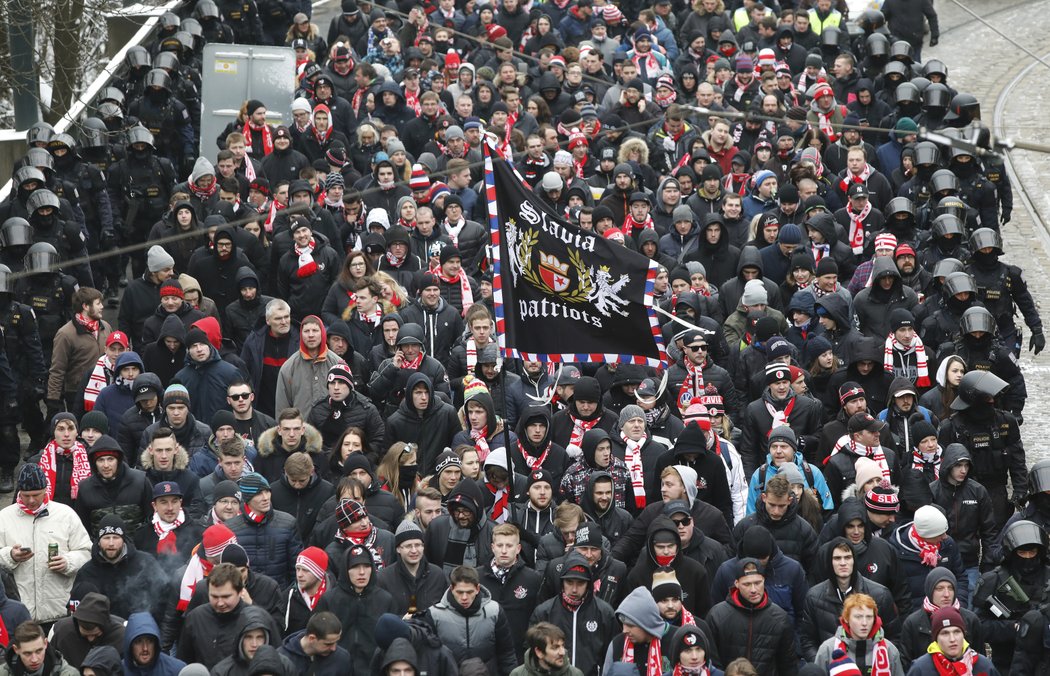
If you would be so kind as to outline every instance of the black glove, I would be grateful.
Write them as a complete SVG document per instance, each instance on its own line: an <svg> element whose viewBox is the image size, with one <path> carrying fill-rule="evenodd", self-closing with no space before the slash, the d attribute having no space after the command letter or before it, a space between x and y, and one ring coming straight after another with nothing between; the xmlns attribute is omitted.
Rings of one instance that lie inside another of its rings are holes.
<svg viewBox="0 0 1050 676"><path fill-rule="evenodd" d="M931 36L929 43L929 46L932 47L936 46L939 42L939 36Z"/></svg>
<svg viewBox="0 0 1050 676"><path fill-rule="evenodd" d="M1011 212L1005 211L1001 214L1000 222L1004 225L1010 222L1011 218Z"/></svg>
<svg viewBox="0 0 1050 676"><path fill-rule="evenodd" d="M46 400L47 416L47 420L50 421L56 415L64 409L63 403L59 400Z"/></svg>
<svg viewBox="0 0 1050 676"><path fill-rule="evenodd" d="M115 230L111 228L102 230L100 234L99 247L101 251L106 251L115 246L117 238Z"/></svg>
<svg viewBox="0 0 1050 676"><path fill-rule="evenodd" d="M20 419L20 407L17 398L13 397L5 399L3 408L4 416L8 419L16 421Z"/></svg>
<svg viewBox="0 0 1050 676"><path fill-rule="evenodd" d="M1029 350L1034 352L1037 356L1046 346L1046 339L1043 333L1040 331L1032 334L1030 339Z"/></svg>

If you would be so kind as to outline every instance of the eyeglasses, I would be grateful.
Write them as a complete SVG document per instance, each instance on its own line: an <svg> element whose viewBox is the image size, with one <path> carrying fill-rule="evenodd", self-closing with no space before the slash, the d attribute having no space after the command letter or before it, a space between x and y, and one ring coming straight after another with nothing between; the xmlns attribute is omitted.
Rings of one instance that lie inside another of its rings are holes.
<svg viewBox="0 0 1050 676"><path fill-rule="evenodd" d="M361 267L367 267L364 261L356 261L350 264L351 269L352 268Z"/></svg>
<svg viewBox="0 0 1050 676"><path fill-rule="evenodd" d="M251 391L246 393L228 394L228 398L233 401L242 400L248 400L252 395Z"/></svg>
<svg viewBox="0 0 1050 676"><path fill-rule="evenodd" d="M673 523L678 527L686 527L690 525L692 521L691 517L687 516L680 519L672 519Z"/></svg>

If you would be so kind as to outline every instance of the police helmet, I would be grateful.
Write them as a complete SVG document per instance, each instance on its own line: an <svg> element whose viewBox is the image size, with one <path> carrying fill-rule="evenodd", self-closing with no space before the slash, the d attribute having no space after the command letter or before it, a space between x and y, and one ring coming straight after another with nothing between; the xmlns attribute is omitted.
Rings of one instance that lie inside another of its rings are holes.
<svg viewBox="0 0 1050 676"><path fill-rule="evenodd" d="M970 238L970 242L971 250L975 252L987 247L991 247L995 253L1002 255L1003 251L1001 235L996 231L986 227L982 227L974 231Z"/></svg>
<svg viewBox="0 0 1050 676"><path fill-rule="evenodd" d="M904 79L908 79L910 75L910 69L908 65L899 61L890 61L885 67L883 71L884 78L891 82L899 82Z"/></svg>
<svg viewBox="0 0 1050 676"><path fill-rule="evenodd" d="M28 246L32 244L33 238L33 230L31 225L26 219L19 217L13 217L6 219L0 229L0 243L4 247Z"/></svg>
<svg viewBox="0 0 1050 676"><path fill-rule="evenodd" d="M220 16L219 10L216 4L213 0L198 0L193 12L193 17L199 20L218 20Z"/></svg>
<svg viewBox="0 0 1050 676"><path fill-rule="evenodd" d="M988 371L972 370L964 375L958 387L958 395L951 405L952 409L958 411L965 410L971 406L983 403L987 397L995 397L1008 387L1008 383ZM983 310L987 312L984 308L971 308L964 313L964 321L966 314L975 310Z"/></svg>
<svg viewBox="0 0 1050 676"><path fill-rule="evenodd" d="M1018 520L1009 525L1003 532L1003 547L1006 552L1012 553L1019 549L1037 547L1041 550L1039 556L1045 556L1050 548L1050 539L1045 531L1035 523L1029 520Z"/></svg>
<svg viewBox="0 0 1050 676"><path fill-rule="evenodd" d="M99 104L97 111L99 116L103 119L117 118L123 120L124 116L123 110L116 103L109 101Z"/></svg>
<svg viewBox="0 0 1050 676"><path fill-rule="evenodd" d="M54 136L48 144L48 150L52 151L56 149L65 148L74 153L76 149L76 143L74 139L70 134L65 133L61 133Z"/></svg>
<svg viewBox="0 0 1050 676"><path fill-rule="evenodd" d="M980 105L977 99L974 95L967 93L960 93L955 95L949 105L949 109L944 119L947 122L957 122L962 125L968 124L974 120L981 120L980 109Z"/></svg>
<svg viewBox="0 0 1050 676"><path fill-rule="evenodd" d="M958 193L960 189L960 183L953 171L946 169L938 169L931 176L929 184L931 193L936 196L944 192Z"/></svg>
<svg viewBox="0 0 1050 676"><path fill-rule="evenodd" d="M983 332L989 334L995 333L996 329L996 323L994 318L988 310L982 306L976 306L965 310L960 320L960 332L965 335L977 332Z"/></svg>
<svg viewBox="0 0 1050 676"><path fill-rule="evenodd" d="M965 231L964 226L960 219L954 215L950 214L942 214L933 219L931 229L933 238L942 238L951 235L962 236Z"/></svg>
<svg viewBox="0 0 1050 676"><path fill-rule="evenodd" d="M837 51L840 47L841 31L838 27L832 26L825 26L821 34L821 47L824 48L833 49Z"/></svg>
<svg viewBox="0 0 1050 676"><path fill-rule="evenodd" d="M933 278L945 278L955 272L964 270L964 264L959 260L952 257L948 257L937 262L933 269L932 274Z"/></svg>
<svg viewBox="0 0 1050 676"><path fill-rule="evenodd" d="M176 14L169 11L161 15L158 22L161 30L169 31L173 31L179 28L181 23L180 17Z"/></svg>
<svg viewBox="0 0 1050 676"><path fill-rule="evenodd" d="M105 88L100 92L98 100L101 103L110 101L118 105L122 110L125 106L126 98L123 92L118 88L110 86Z"/></svg>
<svg viewBox="0 0 1050 676"><path fill-rule="evenodd" d="M188 52L193 51L195 46L195 39L193 35L187 31L183 30L179 30L172 36L179 44L181 49Z"/></svg>
<svg viewBox="0 0 1050 676"><path fill-rule="evenodd" d="M922 98L926 89L932 84L928 79L921 75L918 75L911 78L910 82L916 87L920 94L920 98Z"/></svg>
<svg viewBox="0 0 1050 676"><path fill-rule="evenodd" d="M158 68L154 68L149 71L145 78L145 84L147 88L156 87L166 92L170 92L170 75L165 71Z"/></svg>
<svg viewBox="0 0 1050 676"><path fill-rule="evenodd" d="M1028 481L1029 496L1050 491L1050 458L1036 462L1029 470Z"/></svg>
<svg viewBox="0 0 1050 676"><path fill-rule="evenodd" d="M964 293L977 294L977 289L976 284L972 276L968 273L964 271L950 273L944 280L943 287L947 296L954 296L960 293Z"/></svg>
<svg viewBox="0 0 1050 676"><path fill-rule="evenodd" d="M947 109L950 102L950 91L946 85L938 83L931 83L923 93L923 97L924 107L928 109Z"/></svg>
<svg viewBox="0 0 1050 676"><path fill-rule="evenodd" d="M38 181L42 187L46 182L46 178L42 171L36 167L31 165L27 165L19 168L14 174L13 177L14 184L18 187L22 187L25 183L32 181Z"/></svg>
<svg viewBox="0 0 1050 676"><path fill-rule="evenodd" d="M946 80L948 73L947 65L942 61L938 59L931 59L923 65L923 72L926 77L930 77L934 75L939 75Z"/></svg>
<svg viewBox="0 0 1050 676"><path fill-rule="evenodd" d="M35 214L38 210L49 207L56 210L60 209L61 205L59 199L50 189L42 188L33 192L29 197L27 201L27 211L31 214Z"/></svg>
<svg viewBox="0 0 1050 676"><path fill-rule="evenodd" d="M54 167L54 157L44 148L31 148L26 152L25 159L28 166L36 167L42 171L53 171Z"/></svg>
<svg viewBox="0 0 1050 676"><path fill-rule="evenodd" d="M81 130L82 146L85 148L98 148L107 146L107 140L108 130L102 120L96 117L89 117L84 119L81 125Z"/></svg>
<svg viewBox="0 0 1050 676"><path fill-rule="evenodd" d="M910 65L914 63L913 49L911 44L903 40L897 40L891 44L891 60L900 61Z"/></svg>
<svg viewBox="0 0 1050 676"><path fill-rule="evenodd" d="M37 143L47 143L54 133L53 127L49 124L45 122L38 122L29 127L26 132L27 146L32 147Z"/></svg>
<svg viewBox="0 0 1050 676"><path fill-rule="evenodd" d="M871 8L864 11L857 20L857 24L866 32L870 33L885 26L886 22L884 15L880 10Z"/></svg>
<svg viewBox="0 0 1050 676"><path fill-rule="evenodd" d="M38 242L30 246L24 257L24 263L27 273L33 274L52 273L59 262L59 256L57 251L54 246L46 242Z"/></svg>
<svg viewBox="0 0 1050 676"><path fill-rule="evenodd" d="M915 212L914 203L909 199L905 197L895 197L887 203L885 211L887 220L907 220L915 217Z"/></svg>
<svg viewBox="0 0 1050 676"><path fill-rule="evenodd" d="M880 33L873 33L866 38L865 44L866 52L872 60L880 59L884 60L888 58L890 49L890 44L888 38L884 35Z"/></svg>
<svg viewBox="0 0 1050 676"><path fill-rule="evenodd" d="M180 28L180 30L188 33L194 41L195 46L199 41L203 41L203 29L200 23L197 19L191 17L182 21Z"/></svg>
<svg viewBox="0 0 1050 676"><path fill-rule="evenodd" d="M139 125L131 128L127 133L127 146L130 147L137 143L146 143L150 148L155 148L153 135L149 130Z"/></svg>
<svg viewBox="0 0 1050 676"><path fill-rule="evenodd" d="M14 293L15 282L11 279L12 271L7 265L0 264L0 294Z"/></svg>
<svg viewBox="0 0 1050 676"><path fill-rule="evenodd" d="M953 195L949 195L939 199L936 203L933 213L935 217L942 215L953 215L961 221L965 222L968 214L968 206L959 196Z"/></svg>
<svg viewBox="0 0 1050 676"><path fill-rule="evenodd" d="M159 52L154 63L154 67L160 69L171 72L172 71L178 71L181 65L178 56L172 52Z"/></svg>
<svg viewBox="0 0 1050 676"><path fill-rule="evenodd" d="M129 66L132 70L141 69L149 69L151 66L151 59L150 54L143 46L137 45L128 49L126 57Z"/></svg>
<svg viewBox="0 0 1050 676"><path fill-rule="evenodd" d="M897 105L908 104L918 104L921 100L921 94L917 86L910 82L902 82L895 88L895 102Z"/></svg>
<svg viewBox="0 0 1050 676"><path fill-rule="evenodd" d="M918 167L940 164L940 151L937 145L928 141L923 141L915 144L915 165Z"/></svg>

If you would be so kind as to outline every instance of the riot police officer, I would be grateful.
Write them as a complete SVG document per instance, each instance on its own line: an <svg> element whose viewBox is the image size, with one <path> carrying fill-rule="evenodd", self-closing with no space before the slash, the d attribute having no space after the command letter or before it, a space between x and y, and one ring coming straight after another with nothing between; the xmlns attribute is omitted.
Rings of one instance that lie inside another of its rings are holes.
<svg viewBox="0 0 1050 676"><path fill-rule="evenodd" d="M187 173L186 161L190 167L195 156L195 144L191 117L185 105L172 95L171 78L165 70L154 68L146 74L146 91L143 97L129 105L129 113L136 116L140 122L153 136L156 155L170 159L175 166Z"/></svg>
<svg viewBox="0 0 1050 676"><path fill-rule="evenodd" d="M115 242L112 215L105 177L98 168L85 162L78 156L75 143L71 135L57 134L49 143L48 149L54 157L57 176L62 179L76 186L78 193L81 197L81 207L84 212L87 229L87 251L92 254L99 252L101 242ZM100 288L106 276L100 261L92 265L92 277ZM107 297L116 298L116 283L106 291Z"/></svg>
<svg viewBox="0 0 1050 676"><path fill-rule="evenodd" d="M32 227L26 219L19 217L12 217L5 220L0 228L0 262L16 272L24 271L24 257L33 242L33 232Z"/></svg>
<svg viewBox="0 0 1050 676"><path fill-rule="evenodd" d="M1033 639L1041 636L1048 621L1046 602L1050 600L1047 585L1050 580L1050 538L1037 524L1027 520L1018 520L1007 527L1002 537L1004 558L1000 566L984 574L974 597L975 611L980 619L993 650L993 662L1003 673L1024 674L1047 673L1028 668L1044 660L1045 648L1040 640L1038 647L1032 645Z"/></svg>
<svg viewBox="0 0 1050 676"><path fill-rule="evenodd" d="M184 105L189 113L195 136L199 135L199 130L201 111L199 80L192 75L183 67L177 54L169 51L163 51L156 56L154 60L155 67L163 70L169 74L173 96Z"/></svg>
<svg viewBox="0 0 1050 676"><path fill-rule="evenodd" d="M55 170L54 158L46 148L33 148L26 152L25 159L27 166L36 167L44 174L44 186L56 195L60 201L62 218L77 224L83 234L87 235L87 227L85 215L80 203L81 199L77 186L73 183L58 176Z"/></svg>
<svg viewBox="0 0 1050 676"><path fill-rule="evenodd" d="M171 188L176 180L175 169L167 158L154 156L153 135L144 127L134 127L128 133L127 157L114 166L108 176L108 185L113 212L114 227L122 241L127 244L144 242L150 228L162 218L167 207ZM132 259L134 275L139 277L145 270L145 256L137 256ZM126 262L124 258L120 268L121 277L125 274Z"/></svg>
<svg viewBox="0 0 1050 676"><path fill-rule="evenodd" d="M29 198L26 208L31 212L28 220L33 229L33 243L47 242L57 251L60 264L87 256L85 240L79 228L73 223L63 220L60 216L60 203L54 193L46 189L41 189L34 192ZM63 266L63 272L74 276L80 285L93 286L89 263L82 262L73 265Z"/></svg>
<svg viewBox="0 0 1050 676"><path fill-rule="evenodd" d="M931 229L931 238L927 247L919 253L919 263L925 270L932 270L938 262L946 258L954 258L960 260L968 260L970 253L966 245L964 225L957 216L949 214L942 214L933 219Z"/></svg>
<svg viewBox="0 0 1050 676"><path fill-rule="evenodd" d="M941 158L938 146L928 141L923 141L915 144L915 162L916 174L902 185L898 192L899 196L906 197L919 206L926 205L932 194L929 183L934 172L941 168Z"/></svg>
<svg viewBox="0 0 1050 676"><path fill-rule="evenodd" d="M150 53L140 44L127 49L126 62L128 67L123 79L114 80L114 85L124 93L127 98L133 99L141 97L145 90L145 77L149 70L153 67Z"/></svg>
<svg viewBox="0 0 1050 676"><path fill-rule="evenodd" d="M254 0L218 0L219 7L224 23L230 27L234 35L234 41L238 44L261 44L263 35L262 26L259 11Z"/></svg>
<svg viewBox="0 0 1050 676"><path fill-rule="evenodd" d="M79 154L82 160L92 165L102 172L106 172L124 156L122 144L113 143L110 137L110 133L104 122L99 117L88 117L81 123L81 141L79 149Z"/></svg>
<svg viewBox="0 0 1050 676"><path fill-rule="evenodd" d="M971 207L977 210L980 226L998 230L999 225L998 216L998 200L996 194L995 186L982 175L980 165L970 150L959 147L952 147L951 152L950 167L959 180L960 188L960 197Z"/></svg>
<svg viewBox="0 0 1050 676"><path fill-rule="evenodd" d="M1005 225L1010 222L1013 208L1013 198L1012 185L1005 169L1003 157L1001 154L990 154L984 158L983 174L992 183L996 190L1001 224Z"/></svg>
<svg viewBox="0 0 1050 676"><path fill-rule="evenodd" d="M946 277L942 287L939 306L930 313L922 323L921 334L924 345L939 346L945 343L954 343L960 338L960 320L965 311L979 303L976 297L976 286L971 276L964 272L955 272ZM939 349L937 354L950 355L953 350L945 352Z"/></svg>
<svg viewBox="0 0 1050 676"><path fill-rule="evenodd" d="M972 370L965 374L958 388L958 395L950 406L954 412L949 419L942 422L938 432L938 439L943 449L952 443L961 443L971 452L973 461L971 476L986 487L993 502L996 527L1001 528L1013 513L1013 505L1024 497L1028 482L1024 448L1017 419L1013 414L998 407L996 398L1009 386L1004 380L987 371ZM1013 500L1007 496L1007 478L1013 485Z"/></svg>
<svg viewBox="0 0 1050 676"><path fill-rule="evenodd" d="M1002 408L1010 411L1016 416L1020 417L1027 398L1027 390L1024 377L1012 352L996 338L994 320L986 308L976 305L963 311L959 320L958 338L951 347L953 352L964 359L969 370L986 371L995 375L1007 383L1008 387L999 398L999 403Z"/></svg>
<svg viewBox="0 0 1050 676"><path fill-rule="evenodd" d="M212 0L198 0L193 12L193 18L197 19L201 25L203 35L207 43L234 43L234 37L232 29L221 21L221 17L217 4Z"/></svg>
<svg viewBox="0 0 1050 676"><path fill-rule="evenodd" d="M40 405L46 394L47 360L43 353L35 314L31 307L17 301L15 297L16 282L11 279L11 269L5 265L0 265L0 326L4 339L3 351L7 354L20 357L11 361L12 372L16 383L16 398L19 416L12 418L8 415L11 411L9 407L0 412L0 492L8 492L11 474L19 459L20 442L16 428L17 423L20 418L25 431L30 438L30 449L40 449L46 442L47 430Z"/></svg>
<svg viewBox="0 0 1050 676"><path fill-rule="evenodd" d="M1013 318L1015 307L1020 310L1028 327L1032 332L1029 349L1038 354L1047 346L1038 310L1023 275L1021 268L1000 262L999 257L1003 255L1002 240L998 232L989 228L979 228L970 238L971 259L967 269L973 276L978 288L978 297L996 320L1003 343L1019 356L1023 344L1021 331L1016 327Z"/></svg>
<svg viewBox="0 0 1050 676"><path fill-rule="evenodd" d="M76 279L58 271L59 255L54 246L44 241L32 245L25 254L24 264L26 276L20 279L16 286L15 293L18 300L32 309L36 317L45 362L49 365L52 352L54 336L58 329L73 317L72 304L73 295L77 288Z"/></svg>

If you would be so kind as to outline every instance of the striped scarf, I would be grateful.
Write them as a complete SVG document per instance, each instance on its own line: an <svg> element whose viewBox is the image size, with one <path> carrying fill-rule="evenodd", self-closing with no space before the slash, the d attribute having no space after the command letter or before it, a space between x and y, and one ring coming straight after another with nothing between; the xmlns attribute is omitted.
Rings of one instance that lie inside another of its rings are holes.
<svg viewBox="0 0 1050 676"><path fill-rule="evenodd" d="M72 456L73 466L70 480L71 498L75 500L78 495L79 483L92 475L91 466L85 446L79 440L69 449L61 448L56 441L51 440L45 447L41 453L39 464L45 475L47 482L47 500L54 499L57 480L57 455Z"/></svg>
<svg viewBox="0 0 1050 676"><path fill-rule="evenodd" d="M108 355L104 355L100 356L93 367L87 384L84 391L84 406L85 412L92 410L101 391L105 387L110 384L110 375L113 371L114 367Z"/></svg>
<svg viewBox="0 0 1050 676"><path fill-rule="evenodd" d="M663 672L663 660L659 638L653 638L648 645L645 674L647 676L661 676ZM633 642L629 636L625 636L622 657L621 661L633 665L635 662L635 647Z"/></svg>
<svg viewBox="0 0 1050 676"><path fill-rule="evenodd" d="M642 458L642 449L648 438L644 435L637 441L632 441L621 431L621 438L625 445L625 460L630 476L633 489L636 507L640 510L646 507L646 498L644 484L644 476Z"/></svg>
<svg viewBox="0 0 1050 676"><path fill-rule="evenodd" d="M902 365L904 365L904 357L910 353L914 353L916 360L916 367L918 376L915 381L916 387L927 388L931 386L929 375L928 362L923 342L919 336L915 335L910 346L903 345L896 340L893 331L887 336L884 346L884 371L892 374L895 369L895 352L900 352Z"/></svg>
<svg viewBox="0 0 1050 676"><path fill-rule="evenodd" d="M825 466L832 457L847 447L857 456L870 458L879 466L882 477L888 480L890 477L890 470L881 445L872 447L859 444L848 435L843 435L836 443L831 453L824 462Z"/></svg>

